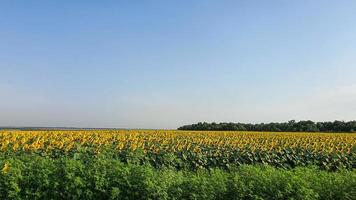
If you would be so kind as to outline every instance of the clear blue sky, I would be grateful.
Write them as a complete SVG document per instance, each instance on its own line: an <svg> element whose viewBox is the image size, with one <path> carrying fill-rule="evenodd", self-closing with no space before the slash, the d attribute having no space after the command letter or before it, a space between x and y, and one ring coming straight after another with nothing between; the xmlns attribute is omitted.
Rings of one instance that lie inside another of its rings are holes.
<svg viewBox="0 0 356 200"><path fill-rule="evenodd" d="M0 126L61 126L151 128L175 128L184 124L205 121L264 122L309 119L317 121L332 120L356 120L356 1L351 0L327 1L322 0L278 1L80 1L9 1L0 1Z"/></svg>

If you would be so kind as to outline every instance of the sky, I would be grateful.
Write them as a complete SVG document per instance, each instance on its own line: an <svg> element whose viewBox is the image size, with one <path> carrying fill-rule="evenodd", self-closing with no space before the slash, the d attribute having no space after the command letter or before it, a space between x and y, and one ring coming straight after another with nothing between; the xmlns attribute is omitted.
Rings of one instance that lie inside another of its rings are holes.
<svg viewBox="0 0 356 200"><path fill-rule="evenodd" d="M317 121L356 120L356 1L350 0L327 1L323 0L310 0L288 1L282 0L260 1L217 1L213 0L189 1L100 1L89 0L33 1L1 0L0 5L0 126L53 126L125 128L160 128L169 129L201 121L258 123L263 122L284 122L292 119Z"/></svg>

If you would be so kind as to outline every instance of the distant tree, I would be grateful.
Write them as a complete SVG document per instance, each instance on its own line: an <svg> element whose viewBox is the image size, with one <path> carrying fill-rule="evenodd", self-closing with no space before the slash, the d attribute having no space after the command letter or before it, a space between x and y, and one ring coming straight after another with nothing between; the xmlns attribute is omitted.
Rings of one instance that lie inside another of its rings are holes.
<svg viewBox="0 0 356 200"><path fill-rule="evenodd" d="M351 121L347 122L334 120L334 122L318 122L316 123L310 120L301 121L297 122L294 120L289 120L291 121L280 123L265 123L253 124L235 123L231 122L227 123L223 122L224 123L215 123L217 122L210 123L204 122L200 122L196 124L186 125L178 128L178 130L203 130L226 131L265 131L288 132L286 131L295 132L356 132L356 121Z"/></svg>

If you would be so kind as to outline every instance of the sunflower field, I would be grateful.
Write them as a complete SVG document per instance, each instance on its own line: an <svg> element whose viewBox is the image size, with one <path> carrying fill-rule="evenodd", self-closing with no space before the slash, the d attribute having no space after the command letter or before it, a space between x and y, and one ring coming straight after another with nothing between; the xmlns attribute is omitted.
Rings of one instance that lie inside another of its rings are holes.
<svg viewBox="0 0 356 200"><path fill-rule="evenodd" d="M229 131L225 132L213 131L185 131L163 130L95 130L57 131L5 131L0 131L0 153L6 155L36 154L47 158L74 157L84 154L95 156L105 152L125 163L148 164L157 168L164 167L172 167L178 169L218 168L227 169L246 164L263 164L288 169L296 167L313 165L326 170L334 171L340 169L356 169L356 134L350 133L328 133L246 132Z"/></svg>

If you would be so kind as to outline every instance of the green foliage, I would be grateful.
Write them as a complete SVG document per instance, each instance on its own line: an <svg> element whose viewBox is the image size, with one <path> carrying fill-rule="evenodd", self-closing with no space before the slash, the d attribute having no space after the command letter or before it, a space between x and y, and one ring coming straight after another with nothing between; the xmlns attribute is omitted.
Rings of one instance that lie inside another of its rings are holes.
<svg viewBox="0 0 356 200"><path fill-rule="evenodd" d="M156 199L256 199L354 199L356 184L356 170L339 170L335 172L330 172L316 168L306 167L299 167L292 169L285 169L262 166L243 165L239 167L232 167L228 171L220 169L200 169L196 171L184 170L178 170L174 167L168 167L177 164L175 155L166 155L162 157L163 168L156 168L148 164L124 163L118 158L113 157L110 153L104 153L93 156L84 151L84 153L77 153L74 157L48 158L36 154L22 155L0 156L0 199Z"/></svg>
<svg viewBox="0 0 356 200"><path fill-rule="evenodd" d="M295 175L295 171L290 171L286 170L284 171L278 170L274 168L269 167L263 168L264 169L248 166L241 166L237 171L233 177L231 181L231 187L229 192L231 199L282 199L317 199L319 193L315 192L310 184L313 182L310 182L304 180L303 176L299 176ZM238 196L234 196L234 194L238 194Z"/></svg>
<svg viewBox="0 0 356 200"><path fill-rule="evenodd" d="M187 125L178 128L178 130L198 130L221 131L261 131L284 132L355 132L356 128L356 121L352 121L346 122L342 121L326 122L314 122L309 120L296 122L293 119L288 122L282 123L267 123L253 124L235 123L229 122L231 123L218 123L212 122L214 123L200 122L195 124Z"/></svg>
<svg viewBox="0 0 356 200"><path fill-rule="evenodd" d="M356 151L354 150L349 153L336 153L314 152L308 149L296 148L286 148L280 151L260 151L258 150L225 148L224 153L218 154L220 149L214 149L204 148L198 153L190 151L182 152L164 152L164 151L157 153L148 152L144 153L143 149L137 149L133 151L128 150L121 152L116 152L115 150L109 149L104 150L99 154L94 153L94 149L89 148L81 148L69 153L65 152L53 154L47 153L47 157L55 158L70 157L76 159L84 159L86 160L93 156L104 155L108 158L113 158L118 159L122 162L129 164L134 164L138 165L149 164L156 168L163 168L182 169L195 170L204 168L206 169L215 168L228 169L246 164L263 164L286 169L291 169L296 167L312 165L324 170L333 171L343 169L354 169L356 166ZM7 155L31 155L25 152L10 153Z"/></svg>

